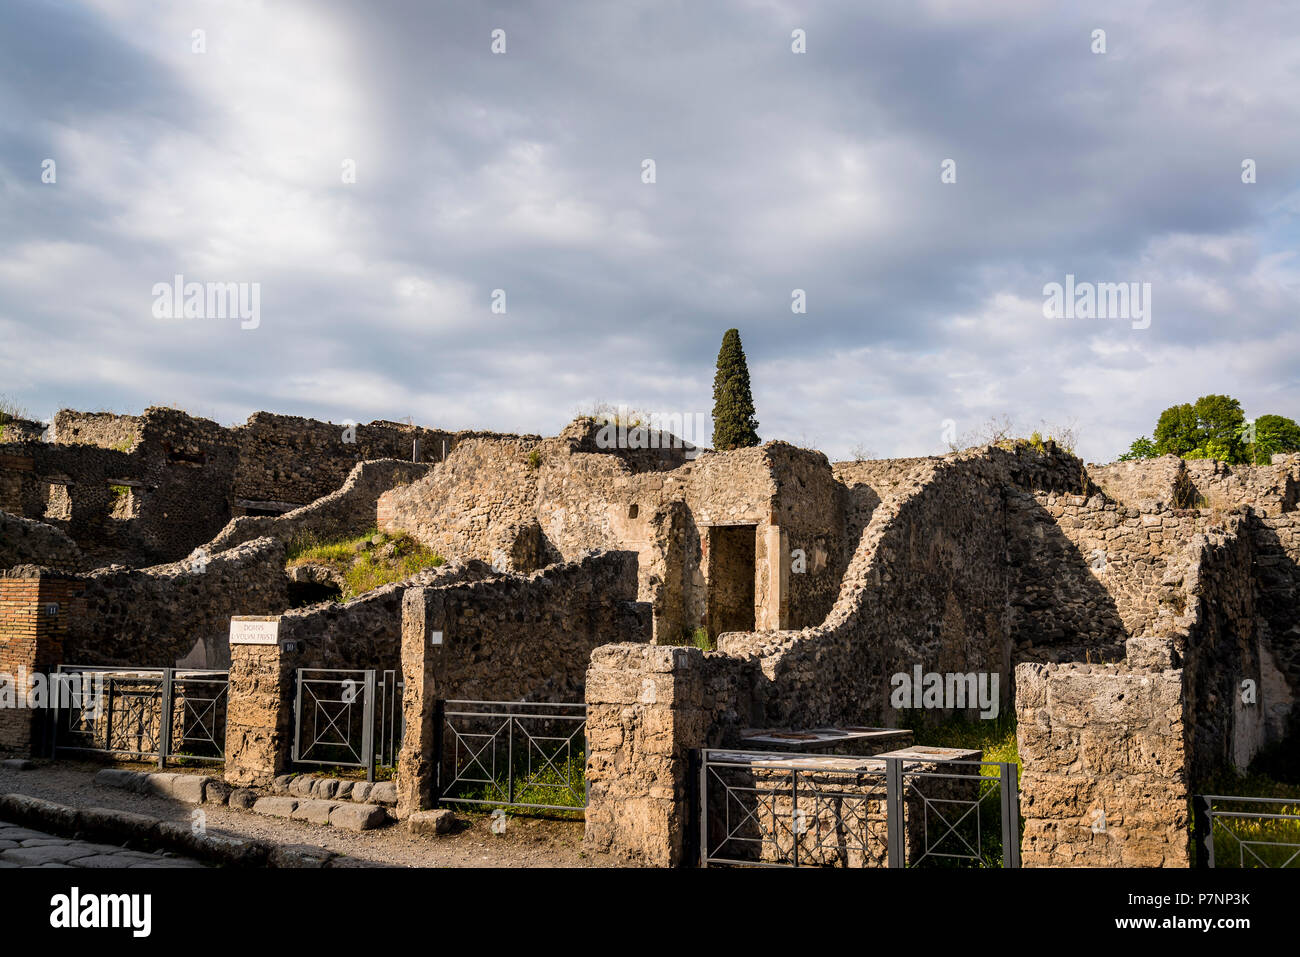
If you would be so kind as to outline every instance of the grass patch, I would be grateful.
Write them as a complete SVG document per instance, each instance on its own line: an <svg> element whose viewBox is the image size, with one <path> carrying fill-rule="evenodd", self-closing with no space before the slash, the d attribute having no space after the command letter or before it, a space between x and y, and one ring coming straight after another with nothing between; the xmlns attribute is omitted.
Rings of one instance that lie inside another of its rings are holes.
<svg viewBox="0 0 1300 957"><path fill-rule="evenodd" d="M386 534L373 527L367 534L356 538L339 541L321 541L311 536L299 536L289 542L287 554L287 567L306 565L326 565L336 570L344 582L341 599L346 601L379 587L408 579L423 570L445 564L442 557L404 533Z"/></svg>
<svg viewBox="0 0 1300 957"><path fill-rule="evenodd" d="M1231 769L1223 769L1213 775L1196 790L1199 794L1290 799L1295 801L1282 804L1222 801L1214 802L1214 811L1299 815L1300 811L1300 760L1294 740L1288 739L1270 746L1257 755L1244 776ZM1262 820L1246 818L1217 818L1213 829L1215 867L1283 867L1300 870L1300 820ZM1196 839L1196 819L1192 816L1193 839ZM1270 847L1266 843L1291 846Z"/></svg>
<svg viewBox="0 0 1300 957"><path fill-rule="evenodd" d="M515 787L514 796L516 804L553 805L574 809L573 811L512 806L501 802L508 793L508 776L500 771L492 783L462 781L446 796L489 802L481 805L461 805L449 801L449 806L475 809L488 814L499 808L509 816L538 814L572 820L582 820L586 803L585 752L580 750L564 759L552 758L556 767L545 766L538 770L537 765L541 759L533 754L534 766L530 773L526 760L516 758L514 772Z"/></svg>
<svg viewBox="0 0 1300 957"><path fill-rule="evenodd" d="M692 630L683 629L676 641L667 641L663 643L681 646L693 646L707 652L716 650L716 644L709 636L705 628L699 627Z"/></svg>

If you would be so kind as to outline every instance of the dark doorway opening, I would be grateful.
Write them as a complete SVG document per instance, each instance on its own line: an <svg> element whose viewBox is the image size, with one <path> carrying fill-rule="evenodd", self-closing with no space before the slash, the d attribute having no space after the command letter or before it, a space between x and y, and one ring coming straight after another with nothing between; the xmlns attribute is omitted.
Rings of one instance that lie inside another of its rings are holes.
<svg viewBox="0 0 1300 957"><path fill-rule="evenodd" d="M714 641L720 633L736 631L753 631L755 627L755 570L757 526L753 525L711 526L708 533L709 555L707 593L708 636Z"/></svg>

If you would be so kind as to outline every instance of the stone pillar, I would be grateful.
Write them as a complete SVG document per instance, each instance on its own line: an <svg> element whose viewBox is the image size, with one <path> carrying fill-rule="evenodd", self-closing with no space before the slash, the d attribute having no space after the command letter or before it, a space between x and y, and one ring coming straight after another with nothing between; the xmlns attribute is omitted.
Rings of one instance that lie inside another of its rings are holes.
<svg viewBox="0 0 1300 957"><path fill-rule="evenodd" d="M226 731L225 781L235 786L266 785L287 768L292 753L295 671L290 654L283 652L280 645L238 644L231 646Z"/></svg>
<svg viewBox="0 0 1300 957"><path fill-rule="evenodd" d="M759 529L763 539L763 564L755 573L762 578L756 582L756 594L762 603L756 610L756 630L782 630L788 627L788 616L790 581L790 551L788 534L779 526L769 525Z"/></svg>
<svg viewBox="0 0 1300 957"><path fill-rule="evenodd" d="M46 711L27 707L28 680L42 675L47 693L52 688L48 677L63 660L63 647L69 616L73 613L70 605L78 587L77 579L29 566L19 566L0 577L0 677L0 682L10 683L12 687L0 692L0 754L25 757L37 756L47 745L45 734Z"/></svg>
<svg viewBox="0 0 1300 957"><path fill-rule="evenodd" d="M1022 760L1021 809L1025 824L1021 855L1023 866L1120 867L1186 867L1190 865L1187 765L1181 670L1136 670L1127 665L1021 664L1015 669L1018 748Z"/></svg>
<svg viewBox="0 0 1300 957"><path fill-rule="evenodd" d="M395 813L399 819L406 819L414 812L433 808L438 753L442 744L434 710L438 692L438 681L443 672L445 613L442 593L437 590L416 587L404 591L402 609L402 667L404 683L403 702L404 729L397 769L398 802Z"/></svg>
<svg viewBox="0 0 1300 957"><path fill-rule="evenodd" d="M583 846L590 853L608 854L622 862L651 866L677 866L687 863L688 831L699 826L690 813L691 751L705 745L706 723L703 707L703 653L697 648L614 643L594 650L586 677L587 727L587 811Z"/></svg>

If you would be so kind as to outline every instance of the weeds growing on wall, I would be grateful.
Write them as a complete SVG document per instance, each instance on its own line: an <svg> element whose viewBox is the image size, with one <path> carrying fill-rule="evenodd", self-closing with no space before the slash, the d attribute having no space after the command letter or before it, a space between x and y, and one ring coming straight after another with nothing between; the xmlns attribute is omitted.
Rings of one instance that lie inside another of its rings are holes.
<svg viewBox="0 0 1300 957"><path fill-rule="evenodd" d="M347 601L385 585L406 580L425 569L440 566L445 563L442 557L404 533L391 535L372 528L365 536L339 541L321 541L310 535L296 537L288 544L287 567L307 565L324 565L333 568L344 581L341 600Z"/></svg>

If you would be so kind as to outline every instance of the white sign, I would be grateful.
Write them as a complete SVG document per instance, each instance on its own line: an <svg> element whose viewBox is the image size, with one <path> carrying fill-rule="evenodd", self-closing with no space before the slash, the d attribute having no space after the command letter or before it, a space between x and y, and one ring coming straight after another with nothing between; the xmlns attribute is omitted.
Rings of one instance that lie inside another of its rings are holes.
<svg viewBox="0 0 1300 957"><path fill-rule="evenodd" d="M276 645L278 638L279 616L258 617L254 616L243 616L231 618L229 641L231 645L241 644Z"/></svg>
<svg viewBox="0 0 1300 957"><path fill-rule="evenodd" d="M443 631L435 631L431 633L431 644L437 646L443 643Z"/></svg>

